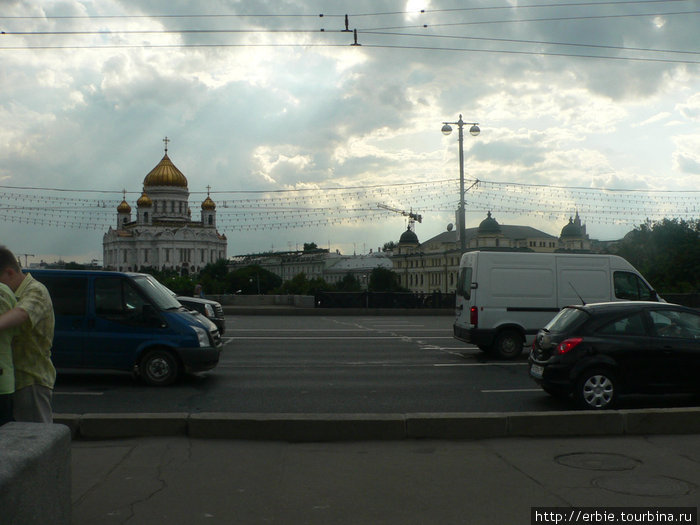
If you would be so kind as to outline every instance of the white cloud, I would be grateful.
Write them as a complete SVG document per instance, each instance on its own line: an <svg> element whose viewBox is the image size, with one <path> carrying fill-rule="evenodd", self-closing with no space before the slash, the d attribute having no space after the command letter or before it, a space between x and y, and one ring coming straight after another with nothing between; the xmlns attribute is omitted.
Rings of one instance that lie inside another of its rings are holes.
<svg viewBox="0 0 700 525"><path fill-rule="evenodd" d="M218 191L349 186L381 186L396 206L426 209L419 233L422 240L443 230L455 200L454 189L429 188L422 195L395 189L391 184L455 179L458 175L457 132L446 138L439 132L443 122L459 118L481 122L482 135L464 140L466 177L484 180L597 187L668 189L694 188L699 168L697 126L700 115L700 80L697 67L678 63L617 60L624 57L660 58L688 56L624 50L620 47L686 50L696 44L696 28L690 16L639 17L523 23L473 24L485 20L639 12L639 5L528 9L513 0L498 10L444 11L458 5L445 0L392 2L359 0L349 7L351 28L357 28L361 47L350 47L351 34L333 32L345 23L338 10L321 0L213 2L196 6L186 2L42 1L6 3L7 16L76 15L146 15L154 13L310 15L306 17L266 17L51 19L13 19L6 28L16 31L76 31L85 29L145 31L209 28L220 30L254 29L258 32L3 36L3 41L18 45L100 46L105 45L174 45L167 47L18 50L1 50L0 150L3 160L0 177L5 184L138 192L144 176L160 159L164 135L172 139L169 155L189 179L191 191L202 191L209 184ZM385 216L382 221L350 222L330 228L267 231L266 246L255 245L261 238L233 227L225 230L234 254L307 241L340 246L378 246L401 235L403 219ZM56 253L68 245L78 254L101 253L101 230L78 235L73 230L5 222L0 237L19 252ZM506 215L556 233L563 225L538 213L534 201L528 213ZM604 213L582 218L602 238L613 226ZM616 60L542 55L537 52L608 56ZM608 49L554 45L543 42L607 45ZM404 14L359 17L352 13L408 12ZM392 35L367 32L381 27L397 27ZM260 32L305 27L309 33ZM212 43L233 44L227 47L176 47ZM361 197L347 198L354 205L364 204ZM492 195L480 207L497 204ZM478 2L468 7L485 7L493 4ZM483 217L477 214L467 218L478 223ZM503 40L538 40L538 44Z"/></svg>

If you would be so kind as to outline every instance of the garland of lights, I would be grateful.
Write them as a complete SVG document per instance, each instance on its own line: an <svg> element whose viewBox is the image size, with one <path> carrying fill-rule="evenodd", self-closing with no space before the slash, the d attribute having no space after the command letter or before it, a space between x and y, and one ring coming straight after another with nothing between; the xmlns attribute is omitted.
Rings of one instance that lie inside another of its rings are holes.
<svg viewBox="0 0 700 525"><path fill-rule="evenodd" d="M395 218L395 212L379 208L377 204L386 204L396 208L415 212L452 214L457 207L459 186L457 179L422 183L350 188L321 188L264 192L223 191L210 193L226 198L217 199L217 223L220 229L244 231L275 230L372 223ZM555 221L564 221L577 212L590 224L617 224L634 225L667 217L692 219L700 216L700 192L686 192L622 190L547 186L471 180L477 183L465 194L466 212L477 217L491 211L500 215L527 216ZM60 190L33 188L0 192L0 221L57 228L106 230L115 224L116 207L122 199L88 197L78 190L67 196L51 194ZM105 195L122 193L104 191Z"/></svg>

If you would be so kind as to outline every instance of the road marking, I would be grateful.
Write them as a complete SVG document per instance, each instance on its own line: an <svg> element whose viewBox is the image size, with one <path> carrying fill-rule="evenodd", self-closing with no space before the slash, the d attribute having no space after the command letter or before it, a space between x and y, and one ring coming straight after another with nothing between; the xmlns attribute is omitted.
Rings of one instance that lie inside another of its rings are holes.
<svg viewBox="0 0 700 525"><path fill-rule="evenodd" d="M242 336L240 337L236 337L235 340L306 340L360 340L364 339L371 340L404 340L408 342L412 342L412 338L407 336L350 336L338 337L332 336L306 337L258 336ZM425 337L421 337L421 339L451 339L450 337L432 336Z"/></svg>
<svg viewBox="0 0 700 525"><path fill-rule="evenodd" d="M485 390L481 390L482 393L510 393L533 392L542 392L542 388L530 388L528 389L501 389Z"/></svg>
<svg viewBox="0 0 700 525"><path fill-rule="evenodd" d="M87 396L101 396L105 393L103 392L81 392L59 391L55 391L54 390L53 395L66 395Z"/></svg>
<svg viewBox="0 0 700 525"><path fill-rule="evenodd" d="M484 363L440 363L434 364L431 366L440 367L450 367L473 366L527 366L527 363L513 363L491 362L486 362Z"/></svg>
<svg viewBox="0 0 700 525"><path fill-rule="evenodd" d="M368 329L349 328L345 329L298 329L294 328L282 329L264 329L264 330L255 328L247 329L242 328L238 329L227 330L227 332L257 332L261 331L268 332L279 332L283 333L292 332L318 333L329 332L367 332ZM442 329L416 329L412 328L407 332L441 332L452 333L448 330Z"/></svg>

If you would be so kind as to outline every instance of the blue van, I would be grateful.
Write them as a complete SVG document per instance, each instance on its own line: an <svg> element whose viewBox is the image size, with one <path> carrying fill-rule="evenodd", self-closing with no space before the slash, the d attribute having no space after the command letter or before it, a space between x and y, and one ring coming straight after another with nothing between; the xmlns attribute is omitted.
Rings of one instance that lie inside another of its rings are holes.
<svg viewBox="0 0 700 525"><path fill-rule="evenodd" d="M209 370L217 366L222 346L221 336L214 325L188 311L154 278L147 274L100 271L31 269L27 272L47 287L52 298L56 322L52 358L55 368L98 369L133 371L150 385L163 386L173 383L184 373Z"/></svg>

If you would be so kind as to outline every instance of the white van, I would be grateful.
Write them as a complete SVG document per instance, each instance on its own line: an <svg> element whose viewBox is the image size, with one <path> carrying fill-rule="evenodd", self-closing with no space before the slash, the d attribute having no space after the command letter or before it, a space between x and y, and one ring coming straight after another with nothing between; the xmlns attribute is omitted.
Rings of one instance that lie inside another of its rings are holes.
<svg viewBox="0 0 700 525"><path fill-rule="evenodd" d="M521 353L524 344L531 344L537 332L563 307L574 304L628 300L663 301L636 269L622 257L611 255L482 251L466 252L461 259L456 294L456 319L454 323L454 337L477 346L482 350L504 358L515 358Z"/></svg>

